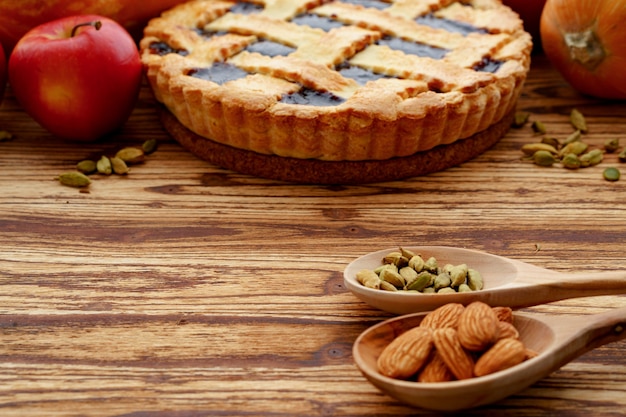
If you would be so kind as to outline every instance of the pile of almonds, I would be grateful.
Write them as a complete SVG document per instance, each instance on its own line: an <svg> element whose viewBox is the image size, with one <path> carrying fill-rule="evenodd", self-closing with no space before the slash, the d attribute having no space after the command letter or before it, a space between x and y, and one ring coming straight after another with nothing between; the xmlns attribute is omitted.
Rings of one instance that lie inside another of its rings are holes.
<svg viewBox="0 0 626 417"><path fill-rule="evenodd" d="M474 302L466 306L456 303L449 303L427 314L419 325L403 333L392 341L381 353L377 361L378 371L387 377L420 382L441 382L466 379L483 376L509 368L537 355L537 353L525 347L513 322L512 308L506 307L493 307L481 302Z"/></svg>

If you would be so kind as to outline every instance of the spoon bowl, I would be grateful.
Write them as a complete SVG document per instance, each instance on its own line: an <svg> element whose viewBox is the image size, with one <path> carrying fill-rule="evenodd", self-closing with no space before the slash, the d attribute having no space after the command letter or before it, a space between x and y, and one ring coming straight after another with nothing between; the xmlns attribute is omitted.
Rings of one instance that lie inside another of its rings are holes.
<svg viewBox="0 0 626 417"><path fill-rule="evenodd" d="M626 338L626 307L598 315L578 316L553 316L514 312L514 323L520 334L520 338L526 347L538 352L537 356L511 368L485 376L458 381L431 383L424 383L390 378L378 373L376 362L382 351L395 337L418 325L427 313L417 313L396 317L377 324L364 331L356 340L353 347L353 357L356 364L366 378L381 391L400 401L413 406L438 411L457 411L495 402L523 390L537 381L553 372L580 355L599 346Z"/></svg>
<svg viewBox="0 0 626 417"><path fill-rule="evenodd" d="M358 258L350 263L344 271L344 284L357 297L375 308L395 314L406 314L433 310L442 305L450 303L460 303L466 305L475 301L481 301L492 306L508 306L512 308L521 308L571 298L626 293L626 271L613 271L590 273L563 273L542 268L520 261L470 249L440 246L419 246L406 248L425 257L435 256L439 264L465 264L481 273L484 281L484 288L478 291L459 293L437 294L428 294L400 291L387 291L365 287L356 280L356 273L363 269L373 270L382 264L382 258L389 253L397 250L397 248L376 251Z"/></svg>

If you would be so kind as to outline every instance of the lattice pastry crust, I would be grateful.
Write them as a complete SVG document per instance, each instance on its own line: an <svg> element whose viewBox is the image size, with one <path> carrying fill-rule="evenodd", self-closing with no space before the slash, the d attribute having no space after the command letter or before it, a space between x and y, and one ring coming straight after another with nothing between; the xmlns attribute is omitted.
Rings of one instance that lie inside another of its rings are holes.
<svg viewBox="0 0 626 417"><path fill-rule="evenodd" d="M223 144L264 154L335 161L381 160L409 155L471 136L497 122L514 108L530 65L531 40L517 15L497 0L396 0L390 3L374 0L325 1L321 0L255 0L254 4L220 0L198 0L182 4L153 19L146 28L140 46L149 81L157 99L164 104L182 124L197 134ZM445 28L432 27L433 21Z"/></svg>

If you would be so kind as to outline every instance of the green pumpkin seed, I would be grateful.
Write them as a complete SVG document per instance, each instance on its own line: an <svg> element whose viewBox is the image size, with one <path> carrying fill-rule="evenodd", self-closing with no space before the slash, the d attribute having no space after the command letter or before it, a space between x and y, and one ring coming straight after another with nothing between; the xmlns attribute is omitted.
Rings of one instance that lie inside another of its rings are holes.
<svg viewBox="0 0 626 417"><path fill-rule="evenodd" d="M445 272L440 274L435 277L434 286L435 290L438 290L442 288L449 287L450 287L452 282L451 279L450 275Z"/></svg>
<svg viewBox="0 0 626 417"><path fill-rule="evenodd" d="M432 273L436 273L438 269L438 263L435 257L431 257L426 260L424 265L424 269Z"/></svg>
<svg viewBox="0 0 626 417"><path fill-rule="evenodd" d="M422 291L428 286L432 285L434 277L429 273L425 271L419 273L415 279L410 282L408 282L405 288L408 290L413 290Z"/></svg>
<svg viewBox="0 0 626 417"><path fill-rule="evenodd" d="M97 161L96 165L98 174L99 173L105 175L111 175L112 173L112 167L111 162L109 158L105 156L103 156Z"/></svg>
<svg viewBox="0 0 626 417"><path fill-rule="evenodd" d="M530 113L526 112L516 112L514 116L514 121L513 119L512 127L516 128L520 128L524 126L528 121L530 116Z"/></svg>
<svg viewBox="0 0 626 417"><path fill-rule="evenodd" d="M88 186L91 184L91 180L84 174L80 172L68 172L59 175L58 178L59 182L64 185L77 188L80 188Z"/></svg>
<svg viewBox="0 0 626 417"><path fill-rule="evenodd" d="M607 153L612 153L616 152L619 148L620 144L619 143L619 138L613 138L615 139L610 139L606 140L604 144L604 148Z"/></svg>
<svg viewBox="0 0 626 417"><path fill-rule="evenodd" d="M145 158L144 150L134 147L125 147L117 152L115 156L121 159L128 164L135 164L139 163L144 162Z"/></svg>
<svg viewBox="0 0 626 417"><path fill-rule="evenodd" d="M531 126L534 132L536 133L545 134L546 132L546 128L542 121L534 121Z"/></svg>
<svg viewBox="0 0 626 417"><path fill-rule="evenodd" d="M593 166L599 164L603 159L603 151L599 149L595 149L591 151L581 156L580 155L581 166L584 167Z"/></svg>
<svg viewBox="0 0 626 417"><path fill-rule="evenodd" d="M363 285L368 288L376 289L380 288L381 281L378 275L374 271L368 270L362 270L356 273L356 277L357 281Z"/></svg>
<svg viewBox="0 0 626 417"><path fill-rule="evenodd" d="M78 171L87 175L95 173L97 170L96 162L95 162L91 160L83 160L83 161L78 162L76 167Z"/></svg>
<svg viewBox="0 0 626 417"><path fill-rule="evenodd" d="M543 150L539 150L533 154L533 161L536 165L548 167L553 165L556 161L555 156L551 152Z"/></svg>
<svg viewBox="0 0 626 417"><path fill-rule="evenodd" d="M381 280L388 282L395 286L397 288L403 288L405 285L405 281L403 277L397 272L393 271L389 269L386 269L381 272L380 276L379 276Z"/></svg>
<svg viewBox="0 0 626 417"><path fill-rule="evenodd" d="M536 152L542 150L547 151L555 155L559 153L556 148L551 145L544 143L529 143L531 144L526 144L522 146L522 152L527 155L532 156Z"/></svg>
<svg viewBox="0 0 626 417"><path fill-rule="evenodd" d="M585 152L586 152L589 146L588 144L580 141L577 141L566 144L560 151L559 154L562 156L572 153L576 155L581 155Z"/></svg>
<svg viewBox="0 0 626 417"><path fill-rule="evenodd" d="M121 158L117 157L111 157L110 160L113 172L116 174L121 175L126 175L130 171L127 165Z"/></svg>
<svg viewBox="0 0 626 417"><path fill-rule="evenodd" d="M569 153L562 158L561 163L565 168L570 169L577 169L581 167L581 161L577 155L573 153Z"/></svg>
<svg viewBox="0 0 626 417"><path fill-rule="evenodd" d="M586 120L584 116L579 110L575 109L573 109L570 114L570 119L571 123L575 129L579 130L584 133L588 132L587 131L587 125Z"/></svg>
<svg viewBox="0 0 626 417"><path fill-rule="evenodd" d="M541 141L541 143L543 143L552 146L552 148L556 149L556 150L560 149L561 145L561 144L557 138L551 137L543 137Z"/></svg>
<svg viewBox="0 0 626 417"><path fill-rule="evenodd" d="M468 268L466 264L463 264L452 267L449 272L451 280L451 285L454 287L458 287L466 282Z"/></svg>
<svg viewBox="0 0 626 417"><path fill-rule="evenodd" d="M145 141L142 145L142 149L145 154L148 155L156 151L158 144L158 143L156 139L150 139Z"/></svg>
<svg viewBox="0 0 626 417"><path fill-rule="evenodd" d="M484 284L483 278L479 271L469 268L468 271L467 283L471 290L475 291L484 289L483 288Z"/></svg>
<svg viewBox="0 0 626 417"><path fill-rule="evenodd" d="M603 172L603 176L605 180L614 182L619 180L621 175L620 171L617 168L613 167L607 167Z"/></svg>
<svg viewBox="0 0 626 417"><path fill-rule="evenodd" d="M577 130L571 134L563 141L563 145L566 145L580 140L582 136L581 131L579 130Z"/></svg>

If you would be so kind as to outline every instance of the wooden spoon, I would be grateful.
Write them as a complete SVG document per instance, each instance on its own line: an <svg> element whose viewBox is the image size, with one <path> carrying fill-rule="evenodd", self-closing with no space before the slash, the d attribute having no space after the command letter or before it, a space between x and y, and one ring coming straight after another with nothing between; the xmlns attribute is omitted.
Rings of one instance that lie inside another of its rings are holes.
<svg viewBox="0 0 626 417"><path fill-rule="evenodd" d="M403 332L418 325L426 313L418 313L397 317L380 323L369 328L358 337L353 347L353 355L355 362L366 378L382 391L407 404L432 410L451 411L466 409L494 402L520 391L553 372L580 355L599 346L626 338L626 307L601 314L581 316L572 315L554 316L515 312L515 324L526 347L535 350L539 355L509 369L485 376L458 381L434 383L422 383L388 378L377 372L376 361L382 350L396 337Z"/></svg>
<svg viewBox="0 0 626 417"><path fill-rule="evenodd" d="M439 294L425 294L400 291L394 292L368 288L364 286L356 280L356 273L363 269L374 269L382 264L382 258L389 253L398 250L397 248L378 251L363 256L350 263L344 271L344 283L358 298L372 306L391 313L402 314L433 310L442 305L449 303L461 303L466 305L474 301L481 301L493 306L508 306L514 308L521 308L570 298L617 294L626 294L626 270L589 273L562 273L538 267L524 262L470 249L436 246L407 247L426 258L434 255L440 265L450 263L455 265L464 263L482 274L484 281L484 289L467 293Z"/></svg>

